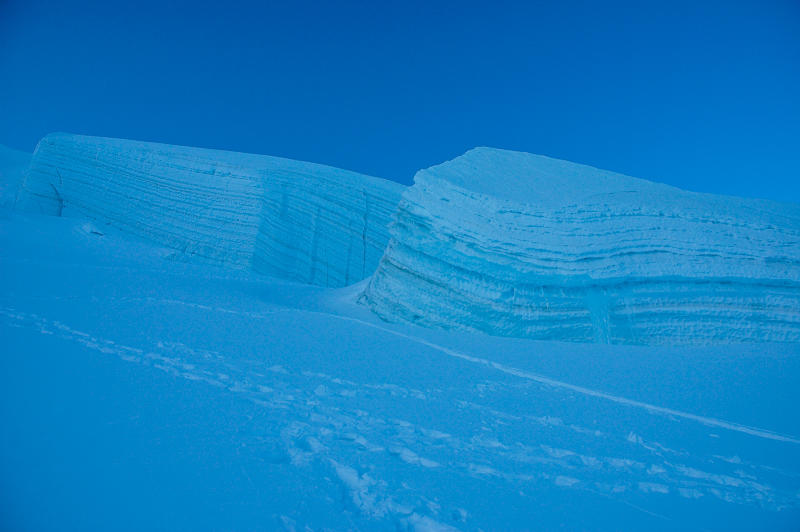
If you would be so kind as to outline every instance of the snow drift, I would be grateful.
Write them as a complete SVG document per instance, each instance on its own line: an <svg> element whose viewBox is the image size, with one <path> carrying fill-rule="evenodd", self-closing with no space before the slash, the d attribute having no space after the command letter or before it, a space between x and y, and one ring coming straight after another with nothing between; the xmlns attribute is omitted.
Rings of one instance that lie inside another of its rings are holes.
<svg viewBox="0 0 800 532"><path fill-rule="evenodd" d="M798 205L697 193L543 156L478 147L449 162L420 171L398 207L391 241L361 300L384 319L483 332L497 335L588 342L644 344L699 344L750 341L800 341L800 209Z"/></svg>
<svg viewBox="0 0 800 532"><path fill-rule="evenodd" d="M56 215L89 217L177 251L178 256L215 264L253 270L299 281L326 286L342 286L364 278L373 272L389 238L387 225L404 188L396 183L322 165L266 156L126 140L51 133L39 142L16 203L19 209Z"/></svg>

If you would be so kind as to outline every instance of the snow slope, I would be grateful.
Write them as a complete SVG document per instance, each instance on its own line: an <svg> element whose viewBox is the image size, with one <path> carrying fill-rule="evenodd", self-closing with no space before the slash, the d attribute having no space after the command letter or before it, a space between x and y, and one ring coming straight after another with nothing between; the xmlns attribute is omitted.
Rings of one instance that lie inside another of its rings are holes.
<svg viewBox="0 0 800 532"><path fill-rule="evenodd" d="M172 251L85 220L16 213L0 208L0 490L0 528L11 530L677 530L796 530L800 521L800 420L794 406L800 402L800 345L758 344L696 348L613 346L535 341L385 323L353 301L364 286L333 290L267 278L244 271L163 260Z"/></svg>
<svg viewBox="0 0 800 532"><path fill-rule="evenodd" d="M585 166L531 154L479 147L449 162L420 171L399 206L390 243L363 297L369 307L385 319L509 336L589 342L640 344L701 344L758 341L800 342L800 205L695 193Z"/></svg>
<svg viewBox="0 0 800 532"><path fill-rule="evenodd" d="M17 205L20 209L54 215L87 217L175 250L175 257L259 271L324 286L341 286L362 279L373 272L388 240L387 226L403 187L391 182L330 167L274 157L134 141L56 133L47 136L38 144Z"/></svg>
<svg viewBox="0 0 800 532"><path fill-rule="evenodd" d="M12 207L14 203L17 192L22 182L24 172L29 164L31 158L31 154L0 145L0 207Z"/></svg>

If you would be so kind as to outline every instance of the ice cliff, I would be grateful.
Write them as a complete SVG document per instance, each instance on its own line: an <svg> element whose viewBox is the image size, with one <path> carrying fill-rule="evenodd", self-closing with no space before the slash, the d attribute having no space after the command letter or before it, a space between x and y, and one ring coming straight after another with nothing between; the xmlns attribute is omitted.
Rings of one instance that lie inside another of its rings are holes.
<svg viewBox="0 0 800 532"><path fill-rule="evenodd" d="M177 251L176 256L211 263L253 270L294 280L326 286L342 286L362 279L373 273L389 238L387 227L404 187L395 183L322 165L267 156L71 134L52 134L39 141L17 199L17 208L55 215L89 217Z"/></svg>
<svg viewBox="0 0 800 532"><path fill-rule="evenodd" d="M646 344L700 344L751 341L800 341L800 205L695 193L548 157L488 148L476 148L453 160L416 173L415 184L404 193L391 230L392 238L361 300L384 319L509 336L588 342Z"/></svg>
<svg viewBox="0 0 800 532"><path fill-rule="evenodd" d="M348 285L371 276L361 300L384 319L507 336L589 342L645 344L699 344L762 341L800 342L800 205L695 193L585 166L531 154L479 147L456 159L419 172L412 187L321 165L267 156L66 134L51 134L40 141L16 195L17 208L55 215L89 217L173 250L176 257L256 271L306 283L334 287ZM6 157L0 197L8 199L27 157Z"/></svg>

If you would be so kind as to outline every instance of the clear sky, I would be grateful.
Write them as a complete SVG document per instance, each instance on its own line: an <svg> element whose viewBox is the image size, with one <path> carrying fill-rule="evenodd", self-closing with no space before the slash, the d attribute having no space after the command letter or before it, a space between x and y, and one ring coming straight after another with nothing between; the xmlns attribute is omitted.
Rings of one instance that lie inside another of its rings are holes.
<svg viewBox="0 0 800 532"><path fill-rule="evenodd" d="M450 159L478 144L539 153L692 189L800 202L800 0L663 1L445 2L426 1L308 2L167 1L0 0L0 143L30 151L47 132L62 131L263 153L324 163L408 183L418 169Z"/></svg>

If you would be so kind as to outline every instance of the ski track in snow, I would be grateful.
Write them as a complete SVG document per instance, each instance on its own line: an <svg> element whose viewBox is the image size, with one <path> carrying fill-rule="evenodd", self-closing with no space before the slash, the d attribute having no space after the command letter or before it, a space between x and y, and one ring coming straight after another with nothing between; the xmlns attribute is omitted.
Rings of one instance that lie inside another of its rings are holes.
<svg viewBox="0 0 800 532"><path fill-rule="evenodd" d="M498 371L558 388L566 389L585 395L601 398L624 405L644 409L650 412L693 420L708 426L717 427L739 432L763 438L796 444L800 444L799 439L758 428L743 425L722 420L698 415L658 406L571 384L481 358L469 355L444 347L421 338L409 335L354 318L331 315L339 319L351 320L366 326L375 328L429 347L450 356L492 368Z"/></svg>
<svg viewBox="0 0 800 532"><path fill-rule="evenodd" d="M796 473L718 456L694 456L645 439L634 432L614 433L562 422L558 416L546 414L541 416L519 415L492 408L477 399L457 402L455 408L477 410L492 429L516 422L538 425L556 433L543 432L541 442L499 440L492 430L468 438L401 419L382 417L358 408L357 398L384 396L395 400L452 403L445 389L416 390L390 383L357 382L323 373L282 366L266 366L256 360L232 360L221 353L176 342L160 342L148 348L128 346L75 329L61 321L0 306L4 326L27 328L131 362L153 367L179 377L217 387L239 395L264 408L283 413L280 440L287 460L297 467L324 467L332 472L346 494L347 508L371 519L388 519L406 528L421 530L449 530L446 519L458 525L467 521L469 510L458 507L444 507L424 495L424 487L412 487L392 474L380 479L381 469L370 456L397 460L393 468L423 468L427 475L456 475L477 480L499 479L521 493L528 485L550 484L560 489L579 489L613 499L645 513L654 513L625 499L633 492L655 497L674 493L684 499L712 497L727 503L753 505L772 510L799 506ZM204 311L238 315L250 319L267 319L274 313L307 312L378 329L464 361L550 387L610 401L656 415L681 418L759 438L793 444L800 443L796 438L729 422L665 408L562 382L455 351L428 341L355 318L316 311L281 307L265 312L247 312L171 299L146 298L150 304L185 305ZM582 447L570 449L556 446L564 441L552 435L567 431L585 438L630 446L631 452L618 456L587 455ZM481 391L488 393L509 385L484 383ZM773 487L769 481L777 479L783 488ZM609 483L607 471L615 472Z"/></svg>
<svg viewBox="0 0 800 532"><path fill-rule="evenodd" d="M357 324L384 332L416 343L435 350L443 354L496 370L511 375L557 388L566 389L580 394L604 399L631 407L644 409L652 413L682 418L698 422L707 426L721 428L763 438L795 444L800 444L800 440L796 437L720 419L704 416L634 400L597 390L568 383L454 350L419 337L403 333L380 325L356 318L306 309L276 307L266 312L251 312L173 299L147 298L130 298L123 298L130 302L143 302L178 305L204 310L247 317L254 319L266 319L271 314L292 312L313 314Z"/></svg>

